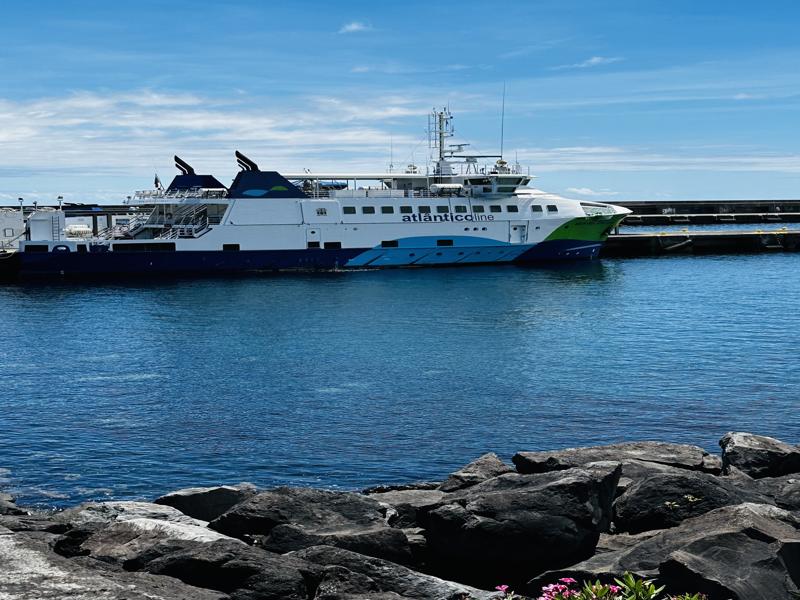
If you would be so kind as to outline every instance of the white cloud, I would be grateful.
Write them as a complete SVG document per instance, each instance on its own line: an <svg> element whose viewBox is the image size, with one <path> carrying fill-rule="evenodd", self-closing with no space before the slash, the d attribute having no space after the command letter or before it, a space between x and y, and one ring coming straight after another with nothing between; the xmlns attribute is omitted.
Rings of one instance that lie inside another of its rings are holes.
<svg viewBox="0 0 800 600"><path fill-rule="evenodd" d="M606 189L596 190L586 187L568 187L567 191L578 195L594 197L613 196L617 195L619 193Z"/></svg>
<svg viewBox="0 0 800 600"><path fill-rule="evenodd" d="M552 70L573 69L582 69L616 63L625 59L621 57L611 57L593 56L593 57L578 63L557 66L552 68Z"/></svg>
<svg viewBox="0 0 800 600"><path fill-rule="evenodd" d="M474 68L484 68L484 65L470 66L460 63L425 65L416 65L392 62L378 65L358 65L350 69L350 73L365 73L369 72L393 75L414 75L462 71Z"/></svg>
<svg viewBox="0 0 800 600"><path fill-rule="evenodd" d="M362 32L370 31L373 29L371 26L360 21L352 21L344 25L339 29L338 33L342 34Z"/></svg>
<svg viewBox="0 0 800 600"><path fill-rule="evenodd" d="M356 103L333 96L296 98L282 107L260 99L243 99L238 93L225 100L164 94L156 95L146 90L112 94L80 92L66 96L20 101L0 98L0 178L3 194L33 198L54 196L46 189L54 189L68 199L120 199L130 193L130 187L151 183L154 168L164 181L172 171L171 156L178 153L201 172L214 173L222 179L236 171L233 149L240 149L265 168L296 171L306 167L354 171L379 170L389 161L391 139L396 157L402 157L419 143L419 137L397 129L397 119L418 118L422 121L429 110L429 98L364 94ZM114 192L102 192L110 186L118 186Z"/></svg>
<svg viewBox="0 0 800 600"><path fill-rule="evenodd" d="M715 152L708 152L705 146L672 148L661 150L636 147L625 147L588 146L582 147L530 148L517 150L521 163L530 164L533 173L578 171L621 172L694 171L725 172L765 172L800 173L800 154L766 152L753 149L739 149L729 148L727 153L721 147Z"/></svg>

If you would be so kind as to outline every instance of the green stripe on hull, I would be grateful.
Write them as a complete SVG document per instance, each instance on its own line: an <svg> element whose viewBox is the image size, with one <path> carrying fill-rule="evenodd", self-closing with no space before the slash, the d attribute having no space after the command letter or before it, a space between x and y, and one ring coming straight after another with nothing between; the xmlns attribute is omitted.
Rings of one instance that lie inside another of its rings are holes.
<svg viewBox="0 0 800 600"><path fill-rule="evenodd" d="M620 223L625 215L612 215L607 216L577 217L563 224L553 231L544 241L567 239L594 242L601 242L605 241L612 229Z"/></svg>

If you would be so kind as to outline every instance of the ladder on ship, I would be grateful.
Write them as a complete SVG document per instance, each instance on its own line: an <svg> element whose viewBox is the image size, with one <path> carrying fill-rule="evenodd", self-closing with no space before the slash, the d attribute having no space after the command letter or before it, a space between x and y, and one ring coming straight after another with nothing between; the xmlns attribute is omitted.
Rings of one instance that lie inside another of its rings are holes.
<svg viewBox="0 0 800 600"><path fill-rule="evenodd" d="M52 241L61 241L61 234L59 214L51 215L51 223Z"/></svg>

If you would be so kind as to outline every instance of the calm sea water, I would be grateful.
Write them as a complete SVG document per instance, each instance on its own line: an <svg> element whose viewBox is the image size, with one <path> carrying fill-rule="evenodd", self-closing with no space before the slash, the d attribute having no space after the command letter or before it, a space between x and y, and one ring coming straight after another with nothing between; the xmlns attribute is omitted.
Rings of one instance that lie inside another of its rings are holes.
<svg viewBox="0 0 800 600"><path fill-rule="evenodd" d="M749 430L800 443L800 362L798 358L800 254L613 260L556 268L488 267L362 272L100 285L0 285L0 487L15 492L24 502L58 505L99 498L149 498L179 487L248 480L262 486L286 483L351 488L382 482L437 479L488 450L510 459L512 452L639 439L656 439L699 444L711 450L727 430Z"/></svg>

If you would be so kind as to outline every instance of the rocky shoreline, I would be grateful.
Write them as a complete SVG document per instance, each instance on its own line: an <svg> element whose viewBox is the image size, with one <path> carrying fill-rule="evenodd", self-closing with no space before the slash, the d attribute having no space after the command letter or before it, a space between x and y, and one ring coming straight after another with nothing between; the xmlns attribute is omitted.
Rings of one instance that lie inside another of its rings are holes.
<svg viewBox="0 0 800 600"><path fill-rule="evenodd" d="M771 438L745 433L728 433L720 440L720 457L695 446L655 442L637 442L545 452L518 452L509 465L493 454L484 455L441 482L377 487L358 492L282 487L262 491L249 484L180 490L148 502L124 501L85 504L56 513L20 508L8 494L0 494L0 599L265 600L484 600L506 597L494 587L504 583L526 597L538 598L541 588L563 577L610 582L628 572L667 585L667 593L700 592L712 600L790 599L800 592L800 447Z"/></svg>

